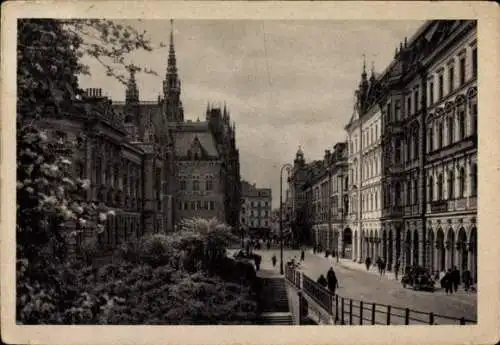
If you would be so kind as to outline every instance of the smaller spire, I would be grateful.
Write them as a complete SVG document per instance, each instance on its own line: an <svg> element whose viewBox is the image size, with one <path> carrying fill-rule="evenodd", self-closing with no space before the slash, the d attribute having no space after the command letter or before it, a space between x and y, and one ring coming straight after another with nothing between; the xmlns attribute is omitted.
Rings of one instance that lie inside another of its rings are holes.
<svg viewBox="0 0 500 345"><path fill-rule="evenodd" d="M129 79L127 83L126 93L126 97L125 98L127 103L130 102L135 102L139 101L139 92L137 86L135 77L135 73L136 71L135 66L131 65L130 67L129 65L129 72L130 74Z"/></svg>
<svg viewBox="0 0 500 345"><path fill-rule="evenodd" d="M405 37L404 44L405 49L407 46L407 37Z"/></svg>
<svg viewBox="0 0 500 345"><path fill-rule="evenodd" d="M374 62L372 59L371 64L371 75L370 79L373 81L375 78L375 71Z"/></svg>

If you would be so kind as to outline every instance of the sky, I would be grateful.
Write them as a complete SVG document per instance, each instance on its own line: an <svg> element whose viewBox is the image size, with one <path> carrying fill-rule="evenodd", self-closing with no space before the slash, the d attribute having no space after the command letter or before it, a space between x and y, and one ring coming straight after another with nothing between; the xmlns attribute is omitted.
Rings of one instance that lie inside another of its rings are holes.
<svg viewBox="0 0 500 345"><path fill-rule="evenodd" d="M247 20L175 20L174 25L174 38L178 71L182 84L181 100L184 106L185 120L204 119L207 103L223 106L225 102L236 127L236 143L240 151L241 178L260 187L272 188L273 207L279 207L279 176L282 163L292 163L297 149L301 146L307 162L322 158L326 149L333 149L334 144L346 138L344 127L352 116L354 92L359 83L365 54L368 74L374 65L375 72L382 72L392 59L396 48L406 37L410 38L424 21L365 21L313 20L307 21ZM168 42L171 28L169 20L125 21L140 31L145 30L152 43L159 47L151 52L139 51L127 56L126 61L156 71L158 75L140 74L136 76L141 100L156 100L161 91L168 58ZM80 87L102 88L104 94L116 101L125 101L125 87L115 79L106 76L103 68L94 60L84 57L84 61L90 68L91 76L80 76ZM167 46L160 49L160 42Z"/></svg>

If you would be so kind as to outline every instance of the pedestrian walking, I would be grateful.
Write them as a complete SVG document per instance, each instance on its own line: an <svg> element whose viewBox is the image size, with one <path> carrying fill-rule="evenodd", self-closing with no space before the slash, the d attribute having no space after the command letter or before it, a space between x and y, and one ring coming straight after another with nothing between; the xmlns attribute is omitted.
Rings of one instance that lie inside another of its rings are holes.
<svg viewBox="0 0 500 345"><path fill-rule="evenodd" d="M333 267L331 267L328 272L327 275L327 280L328 288L335 296L335 291L338 286L338 280L333 269Z"/></svg>
<svg viewBox="0 0 500 345"><path fill-rule="evenodd" d="M313 245L313 254L316 254L316 245Z"/></svg>
<svg viewBox="0 0 500 345"><path fill-rule="evenodd" d="M446 294L452 294L453 292L453 284L452 271L451 269L447 269L449 270L447 271L442 279L442 285L444 285Z"/></svg>
<svg viewBox="0 0 500 345"><path fill-rule="evenodd" d="M272 263L274 268L275 267L277 262L277 259L275 254L273 254L272 259Z"/></svg>
<svg viewBox="0 0 500 345"><path fill-rule="evenodd" d="M396 282L398 280L398 276L400 267L400 262L399 257L396 261L395 265L394 266L394 270Z"/></svg>
<svg viewBox="0 0 500 345"><path fill-rule="evenodd" d="M300 260L303 261L305 260L305 252L303 248L301 251L301 256Z"/></svg>
<svg viewBox="0 0 500 345"><path fill-rule="evenodd" d="M318 283L322 286L326 288L327 284L327 281L323 274L321 274L317 281L317 283Z"/></svg>
<svg viewBox="0 0 500 345"><path fill-rule="evenodd" d="M367 257L365 261L366 269L369 271L371 264L371 258L369 257Z"/></svg>
<svg viewBox="0 0 500 345"><path fill-rule="evenodd" d="M261 256L256 254L254 257L254 259L257 272L258 271L260 270L261 258Z"/></svg>
<svg viewBox="0 0 500 345"><path fill-rule="evenodd" d="M381 262L381 276L385 275L386 269L386 263L383 259Z"/></svg>
<svg viewBox="0 0 500 345"><path fill-rule="evenodd" d="M454 292L457 292L458 288L458 286L460 283L460 273L457 268L458 267L454 266L451 275L452 275L452 279Z"/></svg>
<svg viewBox="0 0 500 345"><path fill-rule="evenodd" d="M464 286L464 290L467 292L469 291L472 281L471 274L469 270L465 270L462 275L463 282Z"/></svg>

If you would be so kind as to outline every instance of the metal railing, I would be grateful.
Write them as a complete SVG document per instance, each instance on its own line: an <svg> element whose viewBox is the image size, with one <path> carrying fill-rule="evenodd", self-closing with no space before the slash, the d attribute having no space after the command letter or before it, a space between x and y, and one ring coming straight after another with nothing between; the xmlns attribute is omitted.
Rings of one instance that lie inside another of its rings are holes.
<svg viewBox="0 0 500 345"><path fill-rule="evenodd" d="M461 325L472 324L477 324L476 320L468 319L464 317L460 318L443 315L430 312L417 311L413 309L373 302L369 302L335 295L303 273L299 271L287 266L285 272L285 278L299 290L313 300L327 313L333 316L336 324L347 325L405 325L424 324L428 325L451 324L457 324Z"/></svg>

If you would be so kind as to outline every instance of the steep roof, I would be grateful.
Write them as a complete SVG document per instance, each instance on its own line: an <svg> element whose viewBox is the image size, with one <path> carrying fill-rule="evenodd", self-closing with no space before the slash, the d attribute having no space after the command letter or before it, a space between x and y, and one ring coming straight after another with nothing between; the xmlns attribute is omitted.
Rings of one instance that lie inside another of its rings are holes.
<svg viewBox="0 0 500 345"><path fill-rule="evenodd" d="M173 131L173 136L175 144L175 154L179 157L186 157L188 152L197 140L206 154L211 158L219 158L219 153L216 145L215 138L207 126L203 126L201 122L199 126L191 126L188 122L185 126L177 126Z"/></svg>

